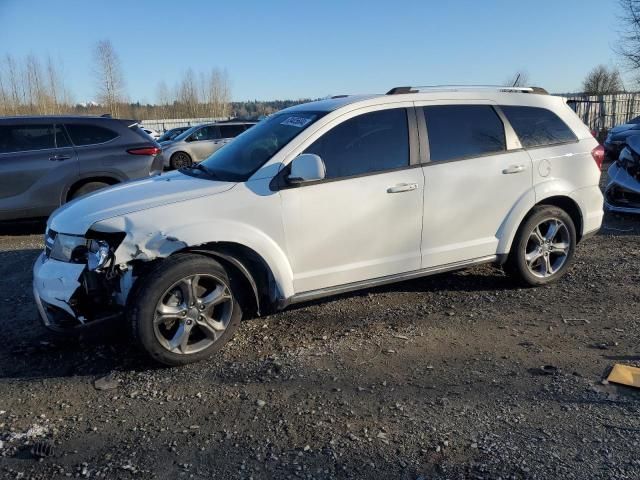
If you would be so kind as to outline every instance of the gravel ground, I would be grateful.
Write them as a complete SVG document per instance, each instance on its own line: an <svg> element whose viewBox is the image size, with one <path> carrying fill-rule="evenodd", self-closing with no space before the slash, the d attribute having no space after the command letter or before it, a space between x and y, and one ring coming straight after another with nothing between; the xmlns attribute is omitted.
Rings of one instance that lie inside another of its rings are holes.
<svg viewBox="0 0 640 480"><path fill-rule="evenodd" d="M0 232L0 478L60 478L397 478L401 479L492 478L639 479L640 397L635 390L602 382L614 362L640 365L637 339L639 334L640 217L607 215L601 234L578 247L575 264L566 278L554 286L535 289L516 289L499 268L483 267L411 281L321 301L264 318L245 320L234 341L210 361L175 369L158 368L130 346L124 334L84 345L56 343L39 325L31 295L31 265L41 249L41 225L25 225Z"/></svg>

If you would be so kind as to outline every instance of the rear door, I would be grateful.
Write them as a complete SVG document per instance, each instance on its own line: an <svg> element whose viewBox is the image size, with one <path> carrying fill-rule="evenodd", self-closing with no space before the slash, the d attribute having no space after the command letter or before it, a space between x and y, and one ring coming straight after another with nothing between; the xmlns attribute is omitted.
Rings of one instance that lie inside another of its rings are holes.
<svg viewBox="0 0 640 480"><path fill-rule="evenodd" d="M116 166L122 161L123 147L116 139L120 136L117 132L105 126L100 126L84 122L72 122L65 123L65 127L70 139L78 154L80 174L84 176L91 174L97 175L109 171Z"/></svg>
<svg viewBox="0 0 640 480"><path fill-rule="evenodd" d="M424 220L422 242L422 267L425 268L478 259L496 254L500 229L508 214L522 195L532 187L532 169L530 157L520 147L510 127L505 131L505 123L499 111L489 104L423 104L417 113L421 130L421 145L427 157L423 168L425 180L424 197Z"/></svg>
<svg viewBox="0 0 640 480"><path fill-rule="evenodd" d="M27 124L0 124L0 216L8 216L10 211L17 212L22 216L37 216L46 215L61 204L63 191L68 182L78 177L78 167L77 156L66 135L62 126L51 123L34 122Z"/></svg>

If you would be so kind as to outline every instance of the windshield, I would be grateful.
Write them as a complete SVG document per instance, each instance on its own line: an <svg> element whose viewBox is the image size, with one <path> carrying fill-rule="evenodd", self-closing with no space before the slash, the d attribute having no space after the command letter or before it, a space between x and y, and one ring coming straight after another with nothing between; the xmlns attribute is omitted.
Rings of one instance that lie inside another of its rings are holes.
<svg viewBox="0 0 640 480"><path fill-rule="evenodd" d="M219 180L237 182L246 180L283 147L299 134L323 116L327 112L284 112L275 114L260 122L234 139L203 162L201 164Z"/></svg>

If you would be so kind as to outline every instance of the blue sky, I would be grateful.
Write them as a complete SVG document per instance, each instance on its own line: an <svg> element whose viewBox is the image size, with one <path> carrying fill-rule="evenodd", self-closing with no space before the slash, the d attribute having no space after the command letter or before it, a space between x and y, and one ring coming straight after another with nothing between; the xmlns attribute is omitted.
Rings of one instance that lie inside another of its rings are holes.
<svg viewBox="0 0 640 480"><path fill-rule="evenodd" d="M110 39L120 57L130 99L153 102L160 79L172 87L188 68L205 71L215 66L228 70L234 100L320 97L333 94L383 92L394 86L412 84L502 83L518 69L526 69L532 82L554 92L578 91L585 74L598 63L614 66L620 61L612 51L618 36L618 0L539 0L531 2L476 0L424 1L333 1L262 1L122 0L100 1L72 0L0 0L0 54L51 56L63 63L66 82L78 102L93 99L94 89L91 67L92 46L100 39Z"/></svg>

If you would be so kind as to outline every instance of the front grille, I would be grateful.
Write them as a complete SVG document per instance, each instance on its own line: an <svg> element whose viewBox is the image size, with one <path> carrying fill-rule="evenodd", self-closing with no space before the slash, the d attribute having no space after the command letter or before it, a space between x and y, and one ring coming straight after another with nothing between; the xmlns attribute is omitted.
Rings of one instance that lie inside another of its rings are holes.
<svg viewBox="0 0 640 480"><path fill-rule="evenodd" d="M46 257L49 258L50 255L57 235L57 232L54 231L50 229L48 229L45 234L45 241L44 239L45 245L44 252Z"/></svg>

